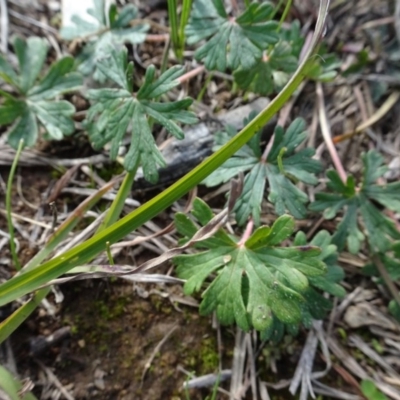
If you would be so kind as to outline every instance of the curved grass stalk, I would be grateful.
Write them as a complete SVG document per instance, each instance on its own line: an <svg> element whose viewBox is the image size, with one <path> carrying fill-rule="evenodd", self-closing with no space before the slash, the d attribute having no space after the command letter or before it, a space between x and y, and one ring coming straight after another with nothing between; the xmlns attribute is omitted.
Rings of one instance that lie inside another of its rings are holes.
<svg viewBox="0 0 400 400"><path fill-rule="evenodd" d="M200 183L212 172L220 166L235 153L282 108L305 77L306 73L313 62L309 60L323 32L325 19L328 12L329 0L321 0L316 29L311 43L299 67L285 87L275 99L254 119L241 131L225 145L173 185L117 222L76 247L36 268L14 277L0 286L0 305L6 304L22 296L35 290L40 286L51 280L56 278L77 266L86 263L106 248L106 242L113 244L127 235L164 210L187 193L195 186Z"/></svg>

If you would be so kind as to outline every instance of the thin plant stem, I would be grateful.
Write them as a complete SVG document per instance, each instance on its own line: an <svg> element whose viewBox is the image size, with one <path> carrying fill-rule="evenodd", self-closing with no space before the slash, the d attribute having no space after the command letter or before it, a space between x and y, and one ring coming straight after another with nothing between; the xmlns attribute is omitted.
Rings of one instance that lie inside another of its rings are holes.
<svg viewBox="0 0 400 400"><path fill-rule="evenodd" d="M110 265L115 265L115 262L114 262L112 254L110 248L110 242L106 242L106 252L108 260Z"/></svg>
<svg viewBox="0 0 400 400"><path fill-rule="evenodd" d="M278 12L282 6L282 5L284 1L285 0L279 0L279 1L273 12L271 16L271 20L273 20L275 16Z"/></svg>
<svg viewBox="0 0 400 400"><path fill-rule="evenodd" d="M278 29L278 31L280 31L281 27L287 16L290 10L292 2L292 0L288 0L285 7L284 11L279 22Z"/></svg>
<svg viewBox="0 0 400 400"><path fill-rule="evenodd" d="M238 246L243 246L246 241L248 240L252 233L254 226L254 222L252 218L248 221L248 222L244 233L239 243L238 242Z"/></svg>
<svg viewBox="0 0 400 400"><path fill-rule="evenodd" d="M11 202L12 196L12 191L13 181L18 163L20 156L24 146L24 141L25 140L21 139L18 146L16 154L11 167L9 175L7 184L6 199L6 207L8 228L10 239L10 250L15 268L19 271L21 267L17 254L14 239L15 239L14 228L12 218L12 206Z"/></svg>
<svg viewBox="0 0 400 400"><path fill-rule="evenodd" d="M318 103L319 115L321 131L334 165L342 181L346 183L347 179L347 175L345 171L334 144L332 140L330 129L326 113L322 84L318 81L316 91L318 99Z"/></svg>
<svg viewBox="0 0 400 400"><path fill-rule="evenodd" d="M185 82L198 75L205 70L205 66L201 65L188 72L176 79L181 83L179 84L181 84Z"/></svg>
<svg viewBox="0 0 400 400"><path fill-rule="evenodd" d="M203 85L203 86L198 95L196 101L201 102L206 91L213 77L214 76L212 72L207 76L207 77Z"/></svg>
<svg viewBox="0 0 400 400"><path fill-rule="evenodd" d="M96 233L100 232L111 225L119 219L121 213L125 203L125 201L131 192L132 187L136 174L139 165L138 161L133 171L127 172L119 189L117 195L113 201L104 219L98 229Z"/></svg>

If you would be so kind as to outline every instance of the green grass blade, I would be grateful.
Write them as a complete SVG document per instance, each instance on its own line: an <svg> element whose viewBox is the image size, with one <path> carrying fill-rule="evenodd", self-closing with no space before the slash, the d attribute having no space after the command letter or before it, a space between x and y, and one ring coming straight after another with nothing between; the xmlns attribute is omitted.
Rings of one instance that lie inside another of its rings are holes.
<svg viewBox="0 0 400 400"><path fill-rule="evenodd" d="M236 152L281 109L305 77L305 74L312 64L309 59L322 34L330 0L321 1L321 4L315 34L302 62L294 75L277 97L254 119L239 133L215 153L170 187L117 222L91 238L62 255L51 260L34 269L14 277L0 286L0 306L8 303L36 289L47 282L58 277L74 267L86 263L98 254L106 249L107 240L111 245L124 237L157 215L183 196L232 156Z"/></svg>
<svg viewBox="0 0 400 400"><path fill-rule="evenodd" d="M15 377L4 367L0 365L0 387L2 390L2 395L3 395L2 399L7 400L37 400L37 398L30 392L27 393L24 389L22 383Z"/></svg>
<svg viewBox="0 0 400 400"><path fill-rule="evenodd" d="M48 287L38 290L33 297L23 305L15 311L6 319L0 323L0 344L15 331L36 308L40 303L47 295L50 291L52 287Z"/></svg>
<svg viewBox="0 0 400 400"><path fill-rule="evenodd" d="M183 54L185 43L185 29L189 19L192 5L192 0L183 0L182 5L182 9L180 22L179 31L179 43L182 53Z"/></svg>
<svg viewBox="0 0 400 400"><path fill-rule="evenodd" d="M177 11L178 3L177 5L177 0L168 0L168 13L170 29L170 33L174 51L177 58L181 61L182 57L181 51L180 51L179 28Z"/></svg>
<svg viewBox="0 0 400 400"><path fill-rule="evenodd" d="M96 233L100 232L111 225L117 221L120 216L125 203L125 201L131 192L134 180L139 165L139 161L132 172L127 172L115 198L112 203L103 221L99 227Z"/></svg>
<svg viewBox="0 0 400 400"><path fill-rule="evenodd" d="M11 167L7 183L6 200L6 213L8 226L8 230L10 238L10 250L15 268L18 270L22 269L17 255L16 248L14 240L15 238L14 231L14 227L12 219L12 206L11 202L12 198L12 190L13 182L16 170L20 156L24 146L24 139L20 139L17 151Z"/></svg>

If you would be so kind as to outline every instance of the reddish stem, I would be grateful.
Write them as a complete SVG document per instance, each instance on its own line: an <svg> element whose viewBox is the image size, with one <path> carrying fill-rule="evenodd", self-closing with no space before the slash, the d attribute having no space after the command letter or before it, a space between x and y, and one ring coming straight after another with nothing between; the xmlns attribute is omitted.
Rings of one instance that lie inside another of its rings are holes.
<svg viewBox="0 0 400 400"><path fill-rule="evenodd" d="M241 239L238 244L238 247L240 247L244 245L244 243L248 240L252 233L254 225L253 219L251 218L248 222L245 230Z"/></svg>
<svg viewBox="0 0 400 400"><path fill-rule="evenodd" d="M181 84L185 82L198 75L205 70L205 68L202 64L201 66L199 66L190 71L189 71L180 77L179 76L178 80Z"/></svg>

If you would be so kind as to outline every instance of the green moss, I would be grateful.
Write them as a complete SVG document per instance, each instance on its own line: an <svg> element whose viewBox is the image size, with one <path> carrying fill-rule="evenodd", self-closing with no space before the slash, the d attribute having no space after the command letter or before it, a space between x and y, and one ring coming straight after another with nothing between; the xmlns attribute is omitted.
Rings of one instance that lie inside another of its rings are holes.
<svg viewBox="0 0 400 400"><path fill-rule="evenodd" d="M198 346L193 346L189 348L183 346L178 344L178 348L180 353L184 354L185 364L187 368L192 370L196 372L196 375L202 375L213 372L218 368L219 360L219 355L217 351L217 346L215 338L209 337L202 339Z"/></svg>
<svg viewBox="0 0 400 400"><path fill-rule="evenodd" d="M200 351L200 357L203 369L203 373L209 373L214 370L218 367L219 359L219 355L217 351L217 346L214 338L207 338L202 341L202 345Z"/></svg>
<svg viewBox="0 0 400 400"><path fill-rule="evenodd" d="M93 303L94 312L102 319L108 321L115 319L121 316L125 313L125 308L129 300L125 297L120 297L115 300L111 299L107 300L100 300Z"/></svg>

